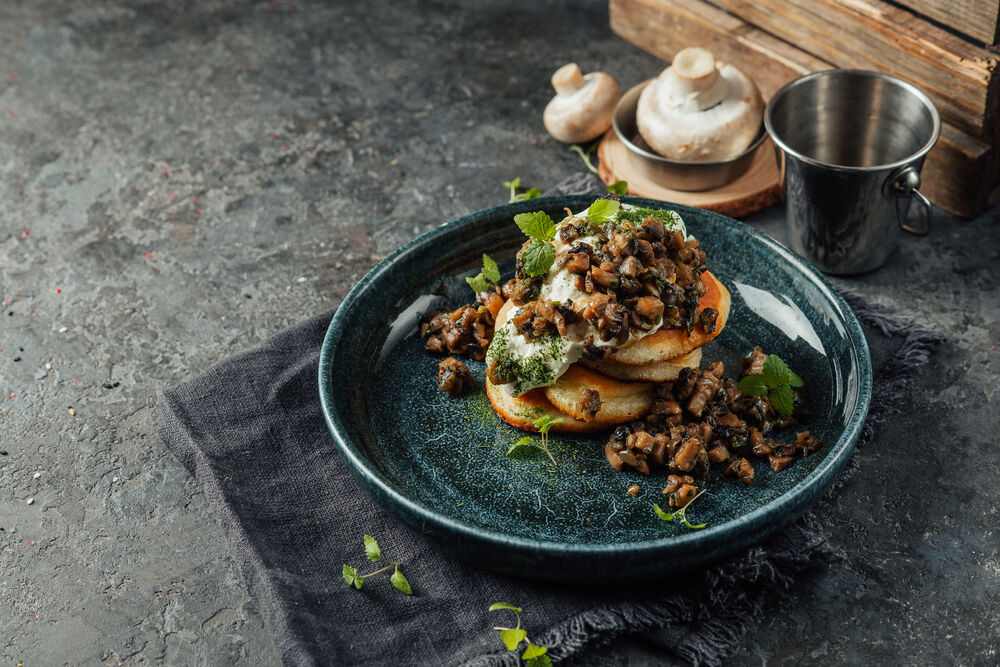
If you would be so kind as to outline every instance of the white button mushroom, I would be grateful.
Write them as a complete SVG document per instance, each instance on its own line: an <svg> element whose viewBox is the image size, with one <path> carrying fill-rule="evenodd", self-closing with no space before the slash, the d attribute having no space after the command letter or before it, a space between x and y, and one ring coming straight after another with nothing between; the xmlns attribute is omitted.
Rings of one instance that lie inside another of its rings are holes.
<svg viewBox="0 0 1000 667"><path fill-rule="evenodd" d="M582 143L598 137L610 127L614 107L621 95L621 90L614 78L604 72L592 72L584 76L576 63L570 63L558 69L553 75L551 81L557 94L544 109L543 122L548 132L557 140L567 143Z"/></svg>
<svg viewBox="0 0 1000 667"><path fill-rule="evenodd" d="M666 69L641 92L636 112L636 122L639 133L656 152L672 160L695 162L723 161L737 157L751 144L760 131L763 111L763 104L755 83L730 64L718 63L710 52L701 48L687 48L677 54L671 67Z"/></svg>

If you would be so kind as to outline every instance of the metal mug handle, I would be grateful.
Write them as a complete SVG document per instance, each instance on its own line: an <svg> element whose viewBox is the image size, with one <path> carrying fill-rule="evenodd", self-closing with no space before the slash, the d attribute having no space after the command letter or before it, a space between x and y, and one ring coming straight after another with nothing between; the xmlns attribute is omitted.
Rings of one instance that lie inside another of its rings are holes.
<svg viewBox="0 0 1000 667"><path fill-rule="evenodd" d="M932 203L917 189L921 183L919 174L913 166L907 165L892 173L886 180L883 186L883 193L894 200L896 217L899 227L909 233L919 236L925 236L929 231L932 212ZM917 227L910 225L902 210L902 205L909 197L914 197L923 210L918 219L923 223Z"/></svg>

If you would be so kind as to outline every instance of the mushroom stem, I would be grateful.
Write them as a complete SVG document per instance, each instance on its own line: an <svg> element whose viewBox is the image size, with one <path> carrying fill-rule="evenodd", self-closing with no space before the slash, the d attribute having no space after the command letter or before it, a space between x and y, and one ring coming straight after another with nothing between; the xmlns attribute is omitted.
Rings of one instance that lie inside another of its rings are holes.
<svg viewBox="0 0 1000 667"><path fill-rule="evenodd" d="M552 75L551 82L553 87L558 95L571 94L582 88L585 84L584 77L579 67L576 63L570 63L561 67Z"/></svg>
<svg viewBox="0 0 1000 667"><path fill-rule="evenodd" d="M672 97L679 107L689 101L699 110L704 110L716 105L726 97L727 89L725 82L720 76L713 54L703 48L691 47L678 52L667 72L672 74L676 85L670 87Z"/></svg>

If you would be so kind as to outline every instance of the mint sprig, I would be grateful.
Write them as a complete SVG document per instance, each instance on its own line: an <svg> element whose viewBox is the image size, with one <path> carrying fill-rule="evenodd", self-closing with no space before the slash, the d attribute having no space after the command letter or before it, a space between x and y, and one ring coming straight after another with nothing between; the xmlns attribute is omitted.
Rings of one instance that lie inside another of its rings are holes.
<svg viewBox="0 0 1000 667"><path fill-rule="evenodd" d="M599 143L595 141L585 150L580 144L574 144L569 147L569 150L576 153L580 156L588 170L595 174L599 171L593 164L590 159L590 155L596 151Z"/></svg>
<svg viewBox="0 0 1000 667"><path fill-rule="evenodd" d="M526 644L520 657L525 661L526 667L551 667L552 663L547 653L547 647L534 644L528 639L526 630L521 627L521 618L522 608L507 603L500 602L490 605L489 611L507 610L515 613L516 623L515 628L501 627L492 628L498 632L499 637L508 651L517 651L522 642Z"/></svg>
<svg viewBox="0 0 1000 667"><path fill-rule="evenodd" d="M623 180L619 180L614 182L607 186L607 191L620 195L626 195L628 192L628 183Z"/></svg>
<svg viewBox="0 0 1000 667"><path fill-rule="evenodd" d="M521 188L520 177L517 177L512 180L503 182L503 187L509 190L510 194L509 199L509 203L533 199L539 197L541 193L538 188L531 188L519 194L517 190Z"/></svg>
<svg viewBox="0 0 1000 667"><path fill-rule="evenodd" d="M524 272L531 277L536 277L543 276L547 274L555 259L555 250L553 244L548 242L532 239L524 249L521 256Z"/></svg>
<svg viewBox="0 0 1000 667"><path fill-rule="evenodd" d="M406 578L400 570L401 563L389 560L389 565L366 574L359 574L357 569L346 564L342 565L342 579L350 586L354 586L357 590L361 590L366 579L392 569L393 573L390 577L390 583L398 590L408 595L413 595L413 590ZM366 556L370 562L379 562L382 558L381 550L375 538L369 535L364 535L363 540Z"/></svg>
<svg viewBox="0 0 1000 667"><path fill-rule="evenodd" d="M785 415L791 415L794 408L794 394L791 387L800 387L805 386L803 380L789 368L787 364L776 355L771 354L766 358L761 373L748 375L741 379L737 387L745 394L753 396L768 396L776 411Z"/></svg>
<svg viewBox="0 0 1000 667"><path fill-rule="evenodd" d="M508 457L518 454L526 448L535 448L541 450L547 455L554 465L558 465L556 460L548 447L548 435L549 431L553 425L563 422L563 418L552 419L548 415L544 415L533 422L535 427L538 428L541 435L541 443L536 443L531 437L527 436L522 438L510 447L506 453Z"/></svg>
<svg viewBox="0 0 1000 667"><path fill-rule="evenodd" d="M530 238L542 241L552 241L555 236L556 228L555 224L548 214L542 211L518 214L514 217L514 221L522 232Z"/></svg>
<svg viewBox="0 0 1000 667"><path fill-rule="evenodd" d="M602 224L608 221L617 213L621 206L620 202L612 199L599 199L592 203L587 212L587 216L593 223Z"/></svg>
<svg viewBox="0 0 1000 667"><path fill-rule="evenodd" d="M482 257L483 263L483 269L475 276L466 278L466 281L477 295L486 291L492 286L496 286L500 280L500 274L498 266L494 260L484 253Z"/></svg>
<svg viewBox="0 0 1000 667"><path fill-rule="evenodd" d="M691 523L686 516L686 510L706 491L704 490L695 495L687 505L673 512L667 512L662 509L656 504L653 505L655 514L661 519L665 521L679 521L688 528L696 530L706 527L707 523L700 524L696 525Z"/></svg>

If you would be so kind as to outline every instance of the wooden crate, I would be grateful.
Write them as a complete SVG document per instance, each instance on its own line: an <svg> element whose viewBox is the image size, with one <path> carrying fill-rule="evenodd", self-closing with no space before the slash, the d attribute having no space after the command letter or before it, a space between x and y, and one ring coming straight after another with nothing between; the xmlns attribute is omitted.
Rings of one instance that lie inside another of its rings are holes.
<svg viewBox="0 0 1000 667"><path fill-rule="evenodd" d="M998 40L998 26L1000 26L1000 0L899 0L899 4L987 45L995 45Z"/></svg>
<svg viewBox="0 0 1000 667"><path fill-rule="evenodd" d="M627 40L668 61L681 49L690 46L706 46L721 60L734 63L754 78L766 100L785 83L806 73L834 68L833 63L806 52L702 0L610 0L611 28ZM996 188L1000 169L1000 155L990 144L963 131L951 123L944 122L940 140L928 156L922 174L922 191L939 206L962 217L972 217L1000 199L1000 189Z"/></svg>
<svg viewBox="0 0 1000 667"><path fill-rule="evenodd" d="M753 25L795 45L799 48L839 67L882 71L913 83L932 98L943 119L974 136L991 143L997 138L1000 107L1000 71L997 67L1000 56L920 19L909 12L878 0L709 0L714 4Z"/></svg>

